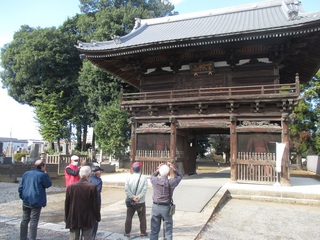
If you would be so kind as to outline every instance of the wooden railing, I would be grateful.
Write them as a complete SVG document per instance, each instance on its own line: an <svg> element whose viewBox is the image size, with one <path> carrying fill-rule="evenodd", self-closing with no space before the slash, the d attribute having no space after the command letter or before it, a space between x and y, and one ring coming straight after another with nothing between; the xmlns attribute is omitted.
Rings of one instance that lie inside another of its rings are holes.
<svg viewBox="0 0 320 240"><path fill-rule="evenodd" d="M159 165L162 163L166 163L168 162L163 159L161 161L160 159L156 160L152 159L153 160L148 159L146 160L140 160L138 161L142 163L142 173L146 175L151 175L154 171L158 169ZM171 176L173 176L173 172L171 170L170 175Z"/></svg>
<svg viewBox="0 0 320 240"><path fill-rule="evenodd" d="M237 180L241 182L259 182L272 183L276 182L276 153L261 153L243 152L239 152L237 158L236 165L237 163Z"/></svg>
<svg viewBox="0 0 320 240"><path fill-rule="evenodd" d="M71 155L64 155L58 154L56 155L46 155L45 160L46 164L57 164L58 166L58 174L60 174L64 173L64 168L70 163ZM79 156L79 162L83 161L81 160L86 160L87 162L88 157L86 156Z"/></svg>
<svg viewBox="0 0 320 240"><path fill-rule="evenodd" d="M150 150L137 150L136 153L136 157L141 158L169 158L170 156L170 151L166 151Z"/></svg>
<svg viewBox="0 0 320 240"><path fill-rule="evenodd" d="M298 96L300 91L299 85L299 81L296 81L296 83L284 84L259 85L251 86L226 87L212 88L187 89L183 90L162 91L150 92L128 93L121 93L121 104L131 103L148 102L150 101L155 102L159 101L161 102L165 99L170 102L179 101L182 99L194 100L195 99L205 100L207 99L218 98L243 97L243 95L247 95L253 97L258 95L261 97L265 96L270 97L271 95L274 97L286 95L293 96Z"/></svg>

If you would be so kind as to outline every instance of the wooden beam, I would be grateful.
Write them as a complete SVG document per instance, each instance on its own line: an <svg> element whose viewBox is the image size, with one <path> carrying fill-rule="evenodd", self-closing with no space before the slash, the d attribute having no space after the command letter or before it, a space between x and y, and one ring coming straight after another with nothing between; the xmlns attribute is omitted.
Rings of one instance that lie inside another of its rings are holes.
<svg viewBox="0 0 320 240"><path fill-rule="evenodd" d="M176 159L176 149L177 135L176 131L177 131L176 123L175 119L171 119L171 127L170 144L170 154L171 162L174 163L175 163Z"/></svg>
<svg viewBox="0 0 320 240"><path fill-rule="evenodd" d="M283 156L282 161L282 170L281 177L280 181L282 185L289 186L290 184L289 164L289 135L288 118L287 116L283 116L282 125L282 143L285 143L286 145Z"/></svg>
<svg viewBox="0 0 320 240"><path fill-rule="evenodd" d="M236 173L236 169L237 163L236 165L237 157L237 139L236 126L236 122L237 122L235 117L231 116L230 118L231 122L230 127L230 159L231 177L231 181L236 181L237 179Z"/></svg>

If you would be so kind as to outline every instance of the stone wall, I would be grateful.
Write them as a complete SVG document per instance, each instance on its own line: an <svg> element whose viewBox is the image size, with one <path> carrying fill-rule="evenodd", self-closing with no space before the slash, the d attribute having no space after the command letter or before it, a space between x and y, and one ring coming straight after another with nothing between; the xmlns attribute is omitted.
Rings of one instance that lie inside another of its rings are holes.
<svg viewBox="0 0 320 240"><path fill-rule="evenodd" d="M31 169L31 165L21 164L22 163L18 163L14 164L1 164L0 167L0 181L3 182L18 182L19 178L21 178L24 173L25 172Z"/></svg>
<svg viewBox="0 0 320 240"><path fill-rule="evenodd" d="M318 175L320 175L320 156L312 155L314 156L307 156L307 170L315 173Z"/></svg>
<svg viewBox="0 0 320 240"><path fill-rule="evenodd" d="M0 167L0 182L18 182L21 178L23 174L27 171L32 169L32 165L30 164L16 163L14 164L1 164ZM56 164L47 164L46 167L47 173L49 174L50 178L53 178L58 177L58 165Z"/></svg>
<svg viewBox="0 0 320 240"><path fill-rule="evenodd" d="M100 166L104 171L102 172L107 173L115 172L116 170L116 165L112 164L105 164L101 163Z"/></svg>

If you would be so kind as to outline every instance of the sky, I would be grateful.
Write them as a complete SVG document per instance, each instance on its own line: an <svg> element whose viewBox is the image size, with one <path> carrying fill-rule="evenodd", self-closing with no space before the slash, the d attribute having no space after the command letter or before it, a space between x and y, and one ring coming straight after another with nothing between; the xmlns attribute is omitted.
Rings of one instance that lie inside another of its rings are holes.
<svg viewBox="0 0 320 240"><path fill-rule="evenodd" d="M40 27L42 28L62 25L64 21L80 13L79 4L79 0L0 0L0 49L3 45L12 42L14 33L19 30L21 25L28 25L35 28ZM39 135L37 124L34 117L33 109L26 105L20 104L8 95L6 90L2 88L2 84L0 80L0 137L12 137L20 139L33 139L42 140L40 133ZM261 0L222 0L218 1L208 0L172 0L176 10L181 14L220 8L256 2L261 2ZM320 11L320 0L301 0L301 1L306 12Z"/></svg>

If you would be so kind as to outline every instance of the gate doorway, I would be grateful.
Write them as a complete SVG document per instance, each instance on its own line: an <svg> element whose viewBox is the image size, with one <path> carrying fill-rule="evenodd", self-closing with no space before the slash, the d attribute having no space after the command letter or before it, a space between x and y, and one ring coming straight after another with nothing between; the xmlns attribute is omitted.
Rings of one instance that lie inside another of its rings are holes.
<svg viewBox="0 0 320 240"><path fill-rule="evenodd" d="M197 174L202 173L213 173L230 166L230 134L217 134L201 135L203 134L195 136L197 140L196 146L198 150L197 153L196 164L196 168Z"/></svg>
<svg viewBox="0 0 320 240"><path fill-rule="evenodd" d="M184 175L192 175L197 173L197 161L200 157L211 154L212 162L230 163L231 181L251 183L265 183L269 184L277 182L276 161L276 143L287 142L286 126L282 121L282 127L279 122L253 121L236 121L224 124L213 119L205 122L199 121L188 122L179 120L154 123L147 122L143 123L135 122L132 129L131 150L131 162L138 161L143 162L143 173L149 175L153 173L161 163L173 162ZM287 176L287 166L282 163L282 176ZM202 153L199 149L202 144Z"/></svg>
<svg viewBox="0 0 320 240"><path fill-rule="evenodd" d="M230 164L230 141L229 128L205 128L201 128L183 129L184 128L177 129L177 156L183 156L182 158L178 157L177 158L176 162L180 170L182 170L184 174L189 175L197 174L198 172L199 166L206 168L206 171L210 171L210 167L214 170L211 170L216 172L217 166ZM182 151L184 154L180 154Z"/></svg>

